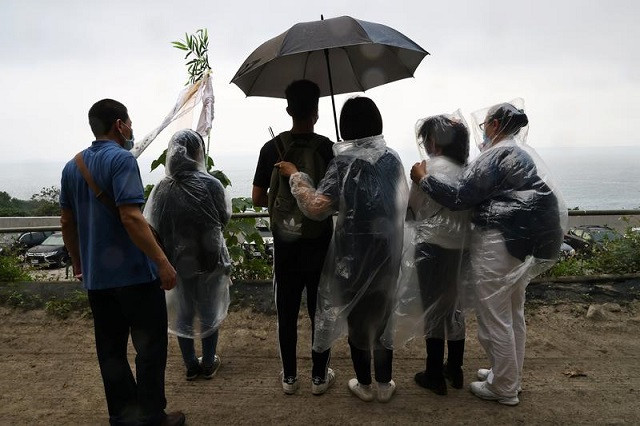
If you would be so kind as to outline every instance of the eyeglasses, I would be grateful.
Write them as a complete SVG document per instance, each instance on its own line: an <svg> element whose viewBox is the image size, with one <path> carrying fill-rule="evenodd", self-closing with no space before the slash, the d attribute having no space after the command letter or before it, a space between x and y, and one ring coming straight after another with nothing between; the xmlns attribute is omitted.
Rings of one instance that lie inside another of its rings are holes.
<svg viewBox="0 0 640 426"><path fill-rule="evenodd" d="M486 125L491 123L496 119L490 119L484 122L479 124L479 128L482 130L484 130Z"/></svg>

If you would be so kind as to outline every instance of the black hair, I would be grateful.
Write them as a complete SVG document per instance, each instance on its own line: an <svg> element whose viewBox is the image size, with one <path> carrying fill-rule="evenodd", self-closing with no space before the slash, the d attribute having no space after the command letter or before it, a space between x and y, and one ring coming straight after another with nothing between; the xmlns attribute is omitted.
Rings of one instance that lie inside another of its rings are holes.
<svg viewBox="0 0 640 426"><path fill-rule="evenodd" d="M382 133L383 126L381 114L373 100L367 97L354 97L346 101L342 108L340 116L340 132L343 139L348 140L353 140L378 135Z"/></svg>
<svg viewBox="0 0 640 426"><path fill-rule="evenodd" d="M509 103L503 103L495 106L490 109L487 115L487 121L496 120L499 122L498 131L502 134L506 136L514 135L518 133L522 127L525 127L528 123L528 118L524 110L516 108L515 106Z"/></svg>
<svg viewBox="0 0 640 426"><path fill-rule="evenodd" d="M298 80L291 83L285 90L285 96L287 100L289 112L294 119L305 119L310 118L313 114L317 112L320 92L319 88L316 83L309 80Z"/></svg>
<svg viewBox="0 0 640 426"><path fill-rule="evenodd" d="M426 147L428 142L427 139L433 141L435 145L441 149L443 155L448 157L462 165L466 165L469 154L469 133L467 128L462 122L453 120L443 115L428 117L419 128L418 133Z"/></svg>
<svg viewBox="0 0 640 426"><path fill-rule="evenodd" d="M92 131L95 137L106 135L111 129L114 123L119 119L125 121L129 118L127 108L121 103L112 99L102 99L94 104L90 109L88 113L89 123Z"/></svg>

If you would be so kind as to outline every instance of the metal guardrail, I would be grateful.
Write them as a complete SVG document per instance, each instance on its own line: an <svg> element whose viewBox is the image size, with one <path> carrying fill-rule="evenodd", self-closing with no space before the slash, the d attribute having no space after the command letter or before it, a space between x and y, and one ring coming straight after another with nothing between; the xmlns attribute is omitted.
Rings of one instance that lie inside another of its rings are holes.
<svg viewBox="0 0 640 426"><path fill-rule="evenodd" d="M27 232L50 231L61 231L61 225L49 225L47 226L28 226L8 227L0 228L0 233L18 233ZM269 216L267 212L246 212L242 213L234 213L231 215L231 219L256 218L268 218Z"/></svg>
<svg viewBox="0 0 640 426"><path fill-rule="evenodd" d="M568 215L571 216L581 217L588 216L640 216L640 210L568 210ZM0 228L0 233L15 233L45 231L57 231L61 230L60 225L52 225L48 226L30 226L10 227ZM230 219L257 218L268 218L268 212L244 212L242 213L233 213Z"/></svg>

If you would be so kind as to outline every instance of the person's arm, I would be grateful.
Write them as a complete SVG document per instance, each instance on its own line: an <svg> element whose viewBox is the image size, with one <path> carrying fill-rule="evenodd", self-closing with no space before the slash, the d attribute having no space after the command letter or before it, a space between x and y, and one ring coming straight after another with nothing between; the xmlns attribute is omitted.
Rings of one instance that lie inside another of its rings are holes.
<svg viewBox="0 0 640 426"><path fill-rule="evenodd" d="M268 192L267 188L260 187L253 184L252 195L252 201L254 206L259 207L268 207Z"/></svg>
<svg viewBox="0 0 640 426"><path fill-rule="evenodd" d="M289 177L290 186L292 195L296 198L298 205L303 214L309 218L315 220L323 220L333 213L333 202L330 198L316 190L307 174L299 172L294 164L284 161L275 164L282 176Z"/></svg>
<svg viewBox="0 0 640 426"><path fill-rule="evenodd" d="M501 159L497 150L494 155L486 155L465 168L460 178L454 183L437 174L431 174L425 169L426 174L420 177L421 172L417 174L419 188L428 194L438 203L454 211L467 210L491 197L498 187L502 173L500 165Z"/></svg>
<svg viewBox="0 0 640 426"><path fill-rule="evenodd" d="M126 204L118 206L121 221L133 243L157 265L161 283L161 289L169 290L176 286L176 272L159 245L156 241L138 205L134 204Z"/></svg>
<svg viewBox="0 0 640 426"><path fill-rule="evenodd" d="M268 207L268 192L272 173L274 169L274 165L278 160L274 141L272 140L264 145L260 151L260 153L253 180L252 199L254 206L259 207Z"/></svg>
<svg viewBox="0 0 640 426"><path fill-rule="evenodd" d="M71 258L74 277L82 280L82 271L80 254L78 236L75 218L71 209L67 208L62 208L62 211L60 221L62 229L63 239L66 248Z"/></svg>

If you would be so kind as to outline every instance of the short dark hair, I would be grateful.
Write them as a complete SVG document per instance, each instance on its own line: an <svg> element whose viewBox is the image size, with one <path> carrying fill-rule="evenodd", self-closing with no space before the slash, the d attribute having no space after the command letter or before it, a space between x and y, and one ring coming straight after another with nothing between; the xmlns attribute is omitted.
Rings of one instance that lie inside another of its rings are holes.
<svg viewBox="0 0 640 426"><path fill-rule="evenodd" d="M382 133L383 126L381 114L373 100L367 97L354 97L346 101L342 108L340 116L340 132L343 139L348 140L358 139L378 135Z"/></svg>
<svg viewBox="0 0 640 426"><path fill-rule="evenodd" d="M469 133L467 128L462 122L453 120L443 115L428 117L422 124L418 130L418 134L425 144L426 149L427 139L432 140L436 146L442 150L442 155L446 156L462 165L466 164L469 154Z"/></svg>
<svg viewBox="0 0 640 426"><path fill-rule="evenodd" d="M94 104L90 109L88 115L90 126L94 136L99 136L106 135L110 130L115 122L119 119L124 121L129 118L127 108L121 103L112 99L102 99Z"/></svg>
<svg viewBox="0 0 640 426"><path fill-rule="evenodd" d="M488 112L486 121L497 120L499 123L498 131L506 136L514 135L518 133L522 127L525 127L528 123L528 118L524 110L516 108L515 106L509 103L503 103L494 106Z"/></svg>
<svg viewBox="0 0 640 426"><path fill-rule="evenodd" d="M288 105L288 111L294 119L305 119L310 118L313 114L317 112L320 92L318 85L310 80L298 80L293 82L286 88L285 93Z"/></svg>

